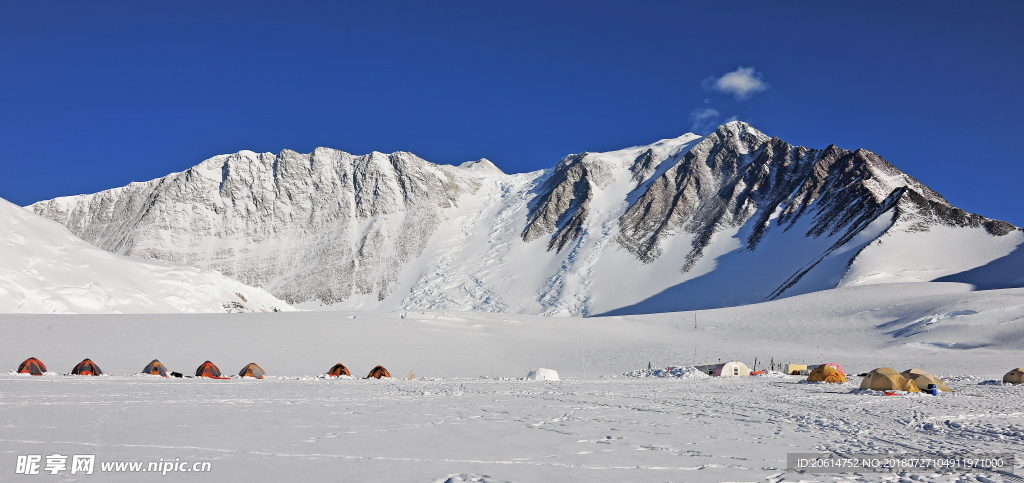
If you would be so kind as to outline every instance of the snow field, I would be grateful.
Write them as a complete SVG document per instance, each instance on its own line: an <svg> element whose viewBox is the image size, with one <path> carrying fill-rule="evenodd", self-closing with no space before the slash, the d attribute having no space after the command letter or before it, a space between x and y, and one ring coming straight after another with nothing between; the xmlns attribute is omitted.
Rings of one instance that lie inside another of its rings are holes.
<svg viewBox="0 0 1024 483"><path fill-rule="evenodd" d="M824 475L827 479L785 472L787 452L1008 452L1020 455L1024 441L1024 413L1018 409L1024 387L965 384L962 392L934 397L867 397L850 389L856 385L799 384L797 378L596 378L549 382L506 381L487 379L374 380L305 378L235 379L228 381L159 378L154 376L46 377L0 375L3 434L0 449L11 467L18 453L96 454L99 460L151 461L161 458L211 462L212 473L168 475L180 481L295 481L300 479L362 481L443 481L453 475L488 476L494 481L853 481L854 475ZM138 481L138 474L105 474L102 481ZM955 481L950 476L912 474L926 481ZM884 475L866 475L858 481L880 481Z"/></svg>
<svg viewBox="0 0 1024 483"><path fill-rule="evenodd" d="M270 312L277 310L292 311L292 307L262 289L245 285L216 271L173 263L128 257L107 252L80 239L67 230L64 226L0 199L0 313L25 313L48 314L180 312L185 313Z"/></svg>
<svg viewBox="0 0 1024 483"><path fill-rule="evenodd" d="M793 297L769 303L705 311L690 313L576 319L504 314L431 311L144 315L0 315L0 460L11 467L22 454L96 454L99 460L153 460L212 461L212 473L168 475L180 481L293 481L298 480L413 481L853 481L857 475L800 475L785 472L785 457L788 452L1022 452L1024 434L1023 387L988 383L1024 363L1024 288L976 292L953 282L850 287ZM883 365L900 370L918 366L945 378L957 393L892 397L857 391L859 377L844 385L810 384L791 376L730 378L612 377L633 371L685 375L686 364L738 360L752 366L755 356L760 370L773 358L776 363L840 362L851 376ZM270 374L266 380L167 379L134 374L155 357L172 371L187 373L209 358L226 374L236 374L245 363L256 362ZM51 371L65 373L87 356L111 376L32 376L10 374L23 359L38 356ZM359 378L381 363L396 377L390 380L324 379L324 371L341 361ZM539 367L557 370L563 382L514 380ZM96 481L140 481L137 474L105 474ZM954 481L953 475L904 474L929 481ZM886 476L868 473L857 481L882 481ZM991 475L978 478L1016 481Z"/></svg>

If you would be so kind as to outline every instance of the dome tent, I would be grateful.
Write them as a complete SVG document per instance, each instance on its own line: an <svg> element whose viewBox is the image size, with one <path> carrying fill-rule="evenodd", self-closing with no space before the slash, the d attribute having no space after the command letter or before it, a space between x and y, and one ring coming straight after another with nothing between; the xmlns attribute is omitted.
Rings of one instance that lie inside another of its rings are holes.
<svg viewBox="0 0 1024 483"><path fill-rule="evenodd" d="M391 378L390 373L382 366L379 365L372 369L366 378L368 379L371 378L379 379L383 377L384 378Z"/></svg>
<svg viewBox="0 0 1024 483"><path fill-rule="evenodd" d="M816 367L807 377L807 381L815 382L838 383L846 383L847 381L844 373L831 364L827 364Z"/></svg>
<svg viewBox="0 0 1024 483"><path fill-rule="evenodd" d="M87 358L74 367L71 373L74 375L81 375L98 376L103 374L102 370L94 363L89 359Z"/></svg>
<svg viewBox="0 0 1024 483"><path fill-rule="evenodd" d="M912 381L903 376L898 372L890 368L883 367L874 369L865 376L860 385L860 390L869 390L884 391L891 390L913 392L921 392L916 384Z"/></svg>
<svg viewBox="0 0 1024 483"><path fill-rule="evenodd" d="M155 359L146 365L142 372L143 374L158 375L156 376L168 377L168 373L165 367L159 360Z"/></svg>
<svg viewBox="0 0 1024 483"><path fill-rule="evenodd" d="M327 373L329 377L350 376L351 378L351 373L347 367L340 363L338 363L330 368Z"/></svg>
<svg viewBox="0 0 1024 483"><path fill-rule="evenodd" d="M751 371L743 362L731 361L725 363L719 364L713 372L712 376L717 377L738 377L749 376Z"/></svg>
<svg viewBox="0 0 1024 483"><path fill-rule="evenodd" d="M200 377L215 379L230 379L227 377L222 377L219 368L211 362L212 361L207 360L196 369L195 376Z"/></svg>
<svg viewBox="0 0 1024 483"><path fill-rule="evenodd" d="M239 376L244 377L252 377L258 379L263 379L265 372L262 368L255 363L249 363L239 372Z"/></svg>
<svg viewBox="0 0 1024 483"><path fill-rule="evenodd" d="M19 366L17 372L19 373L30 374L34 376L40 376L47 371L46 367L41 361L34 357L32 357L22 362Z"/></svg>
<svg viewBox="0 0 1024 483"><path fill-rule="evenodd" d="M837 363L828 363L824 365L827 366L831 367L836 370L841 374L842 374L844 378L846 377L846 373L843 367Z"/></svg>
<svg viewBox="0 0 1024 483"><path fill-rule="evenodd" d="M542 368L539 368L535 371L530 371L526 377L527 380L550 381L560 381L558 373L554 370Z"/></svg>
<svg viewBox="0 0 1024 483"><path fill-rule="evenodd" d="M1024 367L1020 368L1017 368L1010 371L1003 376L1002 382L1006 383L1017 384L1024 384Z"/></svg>
<svg viewBox="0 0 1024 483"><path fill-rule="evenodd" d="M935 384L940 391L951 392L950 388L940 379L922 369L909 369L900 374L904 377L914 382L921 391L927 390L929 384Z"/></svg>

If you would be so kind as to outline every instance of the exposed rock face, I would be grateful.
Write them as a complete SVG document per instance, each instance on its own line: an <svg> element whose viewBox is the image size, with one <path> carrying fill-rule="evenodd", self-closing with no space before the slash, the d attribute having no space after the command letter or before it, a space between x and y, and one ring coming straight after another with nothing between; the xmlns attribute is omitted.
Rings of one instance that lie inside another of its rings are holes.
<svg viewBox="0 0 1024 483"><path fill-rule="evenodd" d="M276 156L245 151L214 157L188 170L158 179L98 193L37 203L31 209L70 228L73 232L106 250L139 257L165 260L213 268L247 284L264 287L293 303L317 300L330 305L356 294L372 295L382 299L391 293L398 271L419 254L444 217L444 209L455 205L462 194L477 190L480 182L458 168L431 164L409 153L354 155L321 147L308 155L285 150ZM476 164L491 172L498 169L485 160Z"/></svg>
<svg viewBox="0 0 1024 483"><path fill-rule="evenodd" d="M541 188L539 197L532 205L526 227L522 233L523 240L528 242L547 234L554 232L548 243L548 250L560 251L567 243L580 237L589 212L589 206L595 190L608 181L609 176L603 163L588 160L588 152L565 157L559 162L554 171Z"/></svg>
<svg viewBox="0 0 1024 483"><path fill-rule="evenodd" d="M821 150L794 147L777 138L770 138L744 123L724 124L691 149L682 161L659 177L621 218L618 242L645 263L652 263L662 254L661 243L681 232L694 234L692 247L681 270L689 271L698 261L716 233L725 228L743 226L756 215L745 244L752 252L771 228L789 230L804 216L811 216L814 222L805 235L812 237L840 235L832 249L841 246L884 212L896 206L895 221L905 231L925 231L936 224L964 227L984 227L993 235L1007 234L1013 230L1012 225L965 212L952 206L940 195L868 150L846 151L833 145Z"/></svg>

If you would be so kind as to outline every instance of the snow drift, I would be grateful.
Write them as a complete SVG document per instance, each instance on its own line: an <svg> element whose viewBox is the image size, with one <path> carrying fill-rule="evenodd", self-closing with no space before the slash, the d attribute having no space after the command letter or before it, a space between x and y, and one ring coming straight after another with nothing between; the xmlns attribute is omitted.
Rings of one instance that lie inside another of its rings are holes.
<svg viewBox="0 0 1024 483"><path fill-rule="evenodd" d="M245 285L212 270L153 260L144 260L110 253L95 247L75 236L60 225L0 198L0 313L84 313L267 312L295 309L261 289Z"/></svg>

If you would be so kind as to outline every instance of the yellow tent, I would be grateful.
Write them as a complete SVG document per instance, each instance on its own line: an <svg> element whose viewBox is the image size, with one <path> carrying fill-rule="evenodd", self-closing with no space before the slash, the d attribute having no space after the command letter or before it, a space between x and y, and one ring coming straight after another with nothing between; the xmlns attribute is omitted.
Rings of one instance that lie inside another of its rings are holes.
<svg viewBox="0 0 1024 483"><path fill-rule="evenodd" d="M1024 367L1020 368L1016 368L1005 374L1002 381L1005 383L1020 384L1024 384Z"/></svg>
<svg viewBox="0 0 1024 483"><path fill-rule="evenodd" d="M912 392L920 392L920 390L914 382L901 375L900 373L890 368L878 368L868 373L862 381L860 388L862 390L870 389L879 391L894 390Z"/></svg>
<svg viewBox="0 0 1024 483"><path fill-rule="evenodd" d="M811 371L806 381L818 382L837 383L846 383L847 381L844 375L832 366L822 365Z"/></svg>
<svg viewBox="0 0 1024 483"><path fill-rule="evenodd" d="M909 369L900 374L909 380L912 380L922 391L927 390L929 384L935 384L940 391L951 392L948 386L940 379L922 369Z"/></svg>

